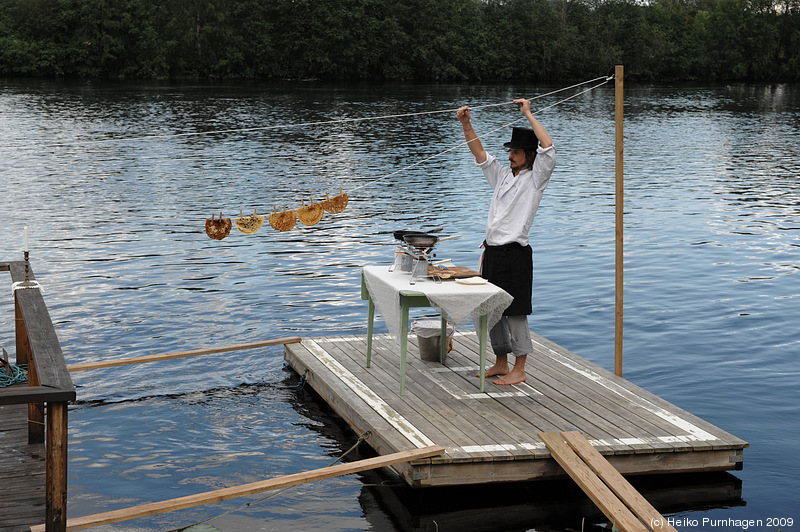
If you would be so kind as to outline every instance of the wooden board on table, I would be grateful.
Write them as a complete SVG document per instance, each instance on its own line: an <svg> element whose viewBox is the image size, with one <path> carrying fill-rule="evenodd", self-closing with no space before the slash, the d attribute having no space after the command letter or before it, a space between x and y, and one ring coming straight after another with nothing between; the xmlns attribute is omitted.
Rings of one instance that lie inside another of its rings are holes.
<svg viewBox="0 0 800 532"><path fill-rule="evenodd" d="M439 267L435 267L432 265L428 265L428 275L432 276L435 274L442 278L442 280L458 279L459 278L479 277L480 273L467 267L459 266Z"/></svg>

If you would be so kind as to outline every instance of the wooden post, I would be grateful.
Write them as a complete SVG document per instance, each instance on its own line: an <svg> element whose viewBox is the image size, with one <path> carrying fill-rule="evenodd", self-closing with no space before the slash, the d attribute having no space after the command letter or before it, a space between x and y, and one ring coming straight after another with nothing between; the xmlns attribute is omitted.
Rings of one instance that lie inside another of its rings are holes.
<svg viewBox="0 0 800 532"><path fill-rule="evenodd" d="M32 355L26 326L16 293L15 293L15 328L16 350L16 364L26 364L28 367L28 386L37 386L40 384L34 359ZM44 403L28 403L28 441L31 444L42 443L45 441L45 426Z"/></svg>
<svg viewBox="0 0 800 532"><path fill-rule="evenodd" d="M615 217L616 237L615 298L615 374L622 377L623 341L623 204L623 153L624 149L623 134L623 66L618 64L615 69L615 152L616 186L616 213Z"/></svg>
<svg viewBox="0 0 800 532"><path fill-rule="evenodd" d="M67 453L68 431L68 404L64 402L48 402L47 407L46 470L46 505L45 528L46 532L65 532L67 528L67 476L68 458Z"/></svg>

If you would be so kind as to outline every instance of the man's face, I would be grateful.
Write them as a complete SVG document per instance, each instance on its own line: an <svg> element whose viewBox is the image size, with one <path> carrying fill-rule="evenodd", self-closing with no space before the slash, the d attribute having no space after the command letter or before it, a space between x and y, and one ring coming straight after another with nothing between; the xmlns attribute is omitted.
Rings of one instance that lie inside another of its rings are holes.
<svg viewBox="0 0 800 532"><path fill-rule="evenodd" d="M511 149L509 152L509 158L510 166L512 170L515 174L523 169L527 168L528 164L527 158L524 150L520 149Z"/></svg>

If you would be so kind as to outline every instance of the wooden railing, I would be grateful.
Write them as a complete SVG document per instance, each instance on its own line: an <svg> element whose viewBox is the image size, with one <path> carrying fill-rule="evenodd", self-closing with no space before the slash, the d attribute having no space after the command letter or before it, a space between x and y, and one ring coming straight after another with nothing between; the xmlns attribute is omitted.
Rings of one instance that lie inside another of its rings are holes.
<svg viewBox="0 0 800 532"><path fill-rule="evenodd" d="M46 457L45 530L49 532L66 532L68 411L68 403L76 399L76 392L48 311L39 288L21 287L14 291L15 313L16 363L28 365L28 386L13 386L0 389L0 404L28 404L28 443L45 443ZM0 262L0 271L10 271L12 284L26 281L25 261L9 262ZM27 270L27 279L34 281L33 271Z"/></svg>

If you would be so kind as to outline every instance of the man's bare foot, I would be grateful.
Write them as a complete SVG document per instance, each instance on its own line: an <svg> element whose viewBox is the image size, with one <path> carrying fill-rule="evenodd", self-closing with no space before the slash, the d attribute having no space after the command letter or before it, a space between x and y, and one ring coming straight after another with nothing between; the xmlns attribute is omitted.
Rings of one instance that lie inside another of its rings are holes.
<svg viewBox="0 0 800 532"><path fill-rule="evenodd" d="M504 376L497 379L493 381L493 384L500 385L512 385L521 383L526 380L526 376L524 370L521 371L516 368Z"/></svg>
<svg viewBox="0 0 800 532"><path fill-rule="evenodd" d="M498 375L505 375L509 373L509 368L507 364L497 364L496 364L489 368L485 372L485 377L490 377ZM478 377L481 375L479 373L475 375Z"/></svg>

